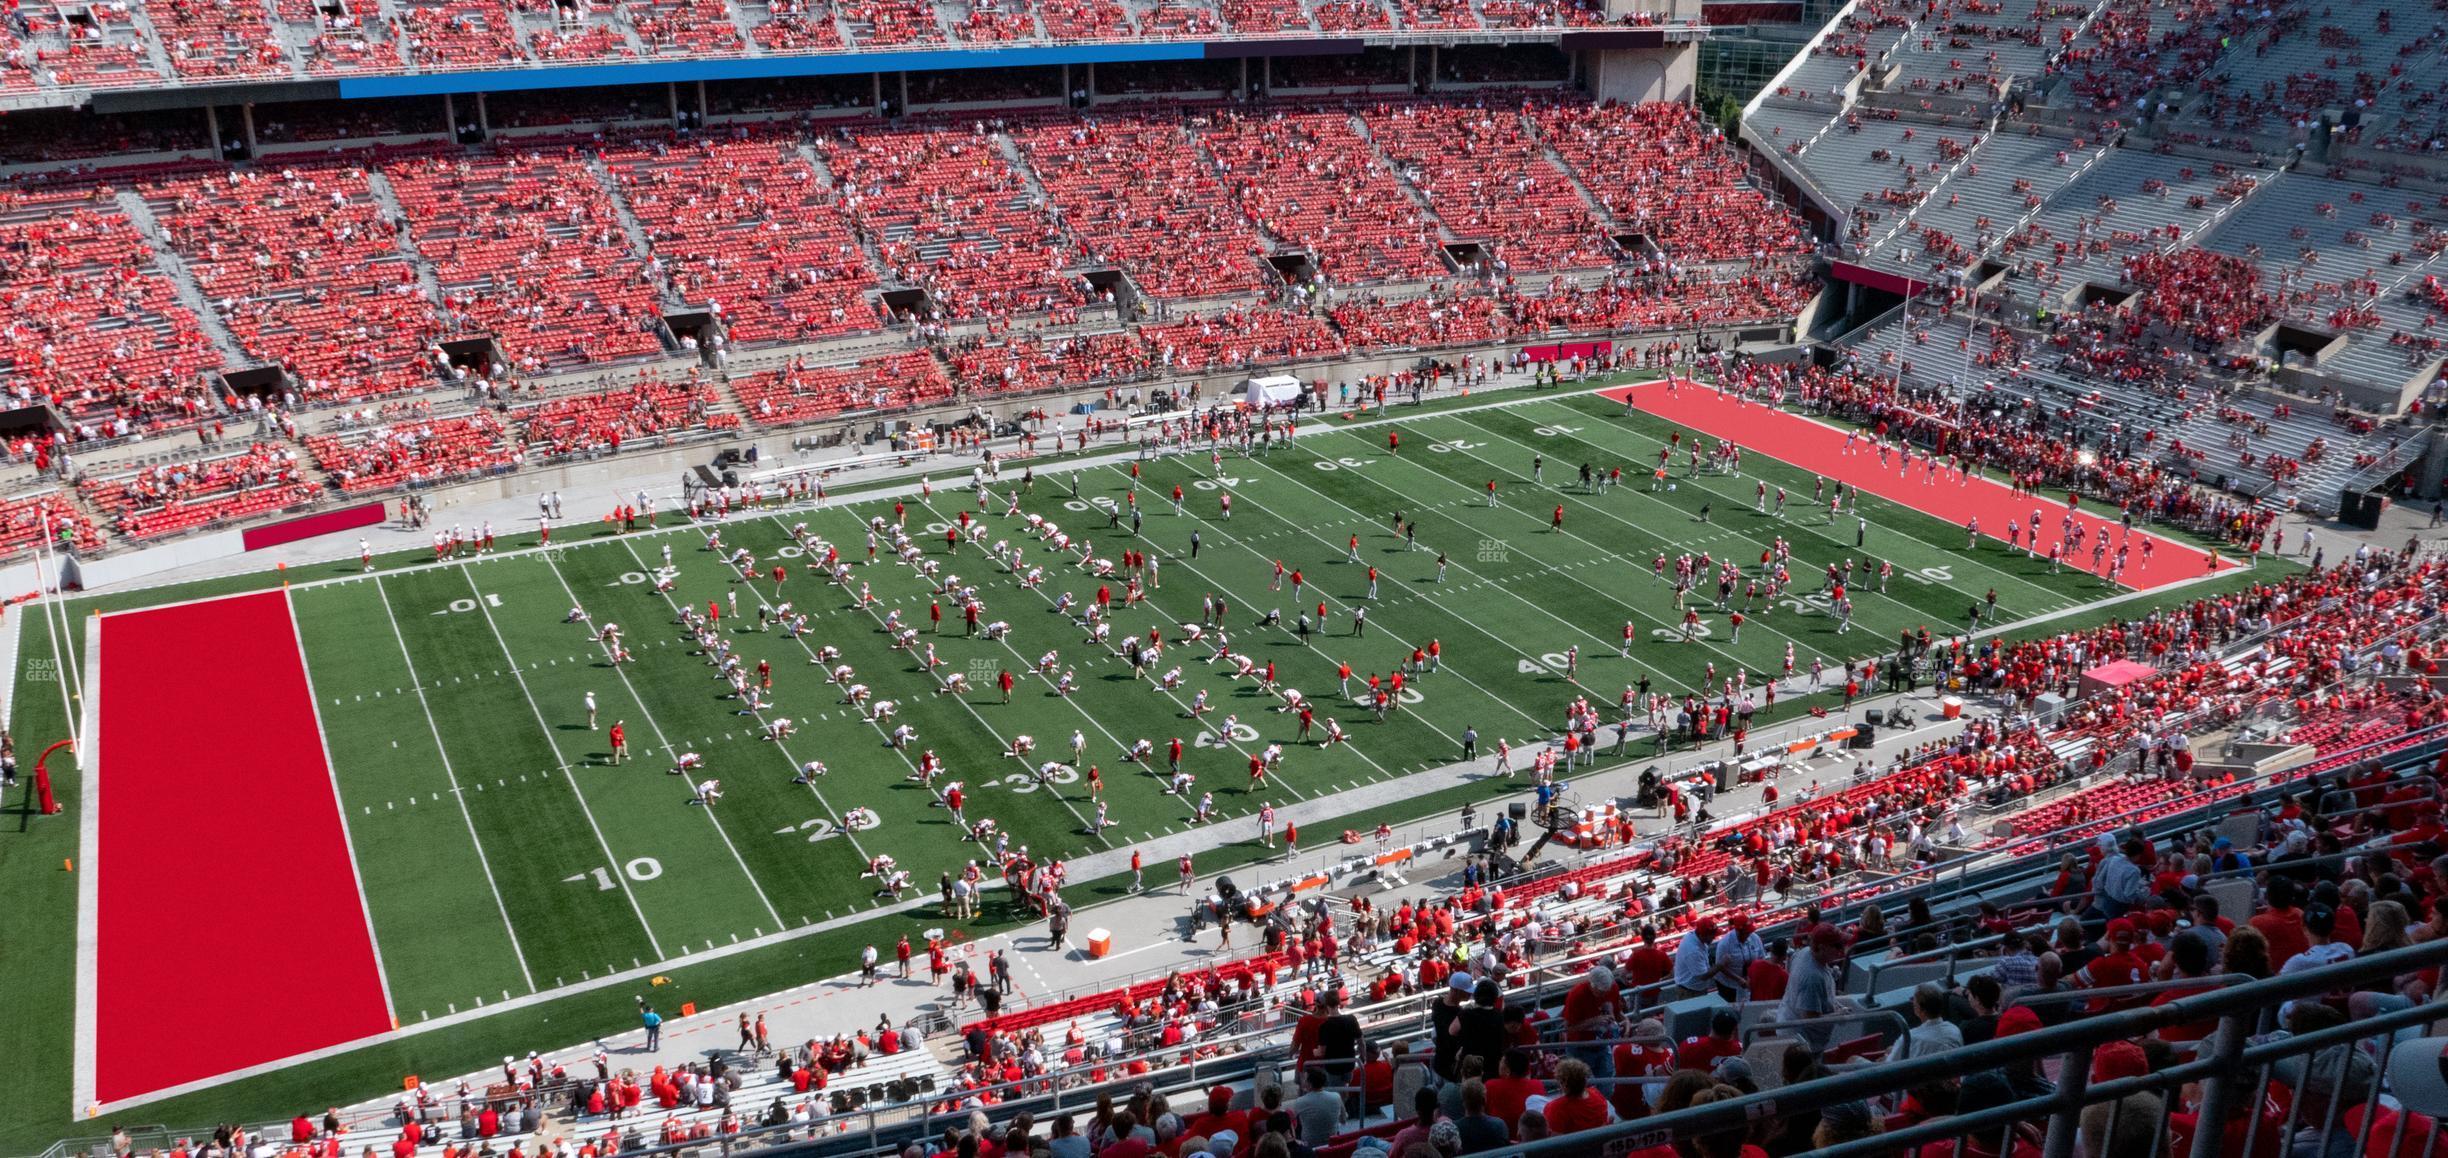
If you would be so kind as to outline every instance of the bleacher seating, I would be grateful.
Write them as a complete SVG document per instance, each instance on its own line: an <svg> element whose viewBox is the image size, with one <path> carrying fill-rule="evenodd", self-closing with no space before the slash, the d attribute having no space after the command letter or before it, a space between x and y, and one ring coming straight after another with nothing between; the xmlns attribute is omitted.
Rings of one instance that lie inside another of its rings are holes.
<svg viewBox="0 0 2448 1158"><path fill-rule="evenodd" d="M257 444L241 454L142 470L129 476L85 481L78 486L82 497L128 539L141 540L173 534L212 524L290 508L316 499L321 488L301 475L293 452L283 445Z"/></svg>
<svg viewBox="0 0 2448 1158"><path fill-rule="evenodd" d="M347 495L401 487L432 485L515 468L520 459L517 449L505 441L502 421L487 411L477 411L461 417L436 420L431 418L386 424L365 435L312 435L305 442L317 468L332 475L334 484Z"/></svg>
<svg viewBox="0 0 2448 1158"><path fill-rule="evenodd" d="M1091 263L1114 263L1130 273L1141 291L1165 298L1240 295L1259 288L1268 278L1259 259L1260 241L1222 183L1215 179L1184 128L1158 121L1065 120L1036 125L1014 135L1072 236L1080 240Z"/></svg>
<svg viewBox="0 0 2448 1158"><path fill-rule="evenodd" d="M544 457L598 451L617 452L624 443L709 424L713 391L695 384L666 383L649 375L628 387L557 398L513 415L523 426L522 441L529 453Z"/></svg>
<svg viewBox="0 0 2448 1158"><path fill-rule="evenodd" d="M284 364L313 401L393 394L435 384L430 345L443 331L442 319L374 197L367 167L354 162L298 162L280 167L180 176L142 189L171 243L245 351L261 361Z"/></svg>
<svg viewBox="0 0 2448 1158"><path fill-rule="evenodd" d="M1361 115L1376 146L1413 181L1453 235L1488 246L1501 268L1524 272L1606 266L1605 240L1592 213L1567 174L1550 161L1517 107L1427 103L1372 107Z"/></svg>
<svg viewBox="0 0 2448 1158"><path fill-rule="evenodd" d="M843 211L839 192L815 180L814 167L788 137L754 136L738 139L664 142L609 151L604 158L634 216L644 228L651 251L665 263L663 277L671 293L684 303L718 305L728 340L736 346L805 341L874 328L879 322L866 298L877 284Z"/></svg>
<svg viewBox="0 0 2448 1158"><path fill-rule="evenodd" d="M918 351L872 358L847 367L792 367L781 370L759 372L734 378L731 384L750 422L765 426L782 426L835 419L855 410L884 409L941 400L951 395L951 385L932 356Z"/></svg>
<svg viewBox="0 0 2448 1158"><path fill-rule="evenodd" d="M443 291L446 322L450 331L490 334L519 370L538 370L645 357L661 352L655 296L641 261L630 252L607 190L575 152L537 150L465 157L405 160L383 166L422 258L433 265Z"/></svg>
<svg viewBox="0 0 2448 1158"><path fill-rule="evenodd" d="M951 318L986 317L1054 309L1083 301L1085 285L1062 274L1071 257L1051 239L1054 229L992 138L954 128L916 125L874 126L820 138L816 144L828 169L841 184L848 213L877 245L890 273L907 284L925 289L937 310Z"/></svg>
<svg viewBox="0 0 2448 1158"><path fill-rule="evenodd" d="M209 406L200 376L222 363L198 319L180 302L172 280L155 269L146 244L105 186L46 191L0 191L0 298L9 310L0 327L0 386L21 403L46 400L73 421L110 437L202 414Z"/></svg>

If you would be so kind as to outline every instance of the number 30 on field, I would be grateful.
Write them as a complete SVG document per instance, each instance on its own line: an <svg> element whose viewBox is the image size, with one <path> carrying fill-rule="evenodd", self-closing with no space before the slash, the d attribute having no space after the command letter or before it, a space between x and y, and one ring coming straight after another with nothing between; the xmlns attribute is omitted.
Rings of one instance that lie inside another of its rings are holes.
<svg viewBox="0 0 2448 1158"><path fill-rule="evenodd" d="M630 880L642 883L654 880L662 875L663 869L658 860L651 857L640 857L627 862L623 867L623 871ZM587 871L564 878L566 884L592 879L599 891L610 891L618 887L618 883L607 868L599 865Z"/></svg>

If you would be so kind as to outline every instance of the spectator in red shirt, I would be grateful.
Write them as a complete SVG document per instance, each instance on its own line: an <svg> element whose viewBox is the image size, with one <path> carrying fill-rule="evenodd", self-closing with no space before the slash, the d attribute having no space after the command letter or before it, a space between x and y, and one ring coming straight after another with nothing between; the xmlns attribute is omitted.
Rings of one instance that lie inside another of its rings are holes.
<svg viewBox="0 0 2448 1158"><path fill-rule="evenodd" d="M1529 1053L1520 1049L1507 1050L1503 1059L1501 1076L1485 1083L1489 1114L1507 1123L1517 1123L1523 1115L1528 1098L1544 1094L1544 1082L1530 1076L1531 1060Z"/></svg>
<svg viewBox="0 0 2448 1158"><path fill-rule="evenodd" d="M1565 1060L1558 1068L1555 1076L1562 1087L1562 1093L1550 1099L1541 1111L1552 1136L1597 1128L1615 1120L1614 1110L1605 1097L1590 1087L1591 1072L1588 1066L1577 1058Z"/></svg>
<svg viewBox="0 0 2448 1158"><path fill-rule="evenodd" d="M1626 955L1623 968L1624 980L1637 992L1666 978L1672 971L1672 957L1656 946L1656 931L1653 925L1643 923L1639 932L1641 945Z"/></svg>
<svg viewBox="0 0 2448 1158"><path fill-rule="evenodd" d="M2286 962L2309 947L2309 938L2305 930L2300 905L2299 886L2290 878L2278 877L2271 880L2267 889L2267 909L2249 920L2249 925L2263 934L2269 948L2269 965L2273 970L2282 969Z"/></svg>
<svg viewBox="0 0 2448 1158"><path fill-rule="evenodd" d="M1789 977L1786 961L1791 949L1791 942L1779 937L1767 946L1768 955L1750 962L1746 969L1746 984L1750 1000L1756 1002L1781 1001Z"/></svg>
<svg viewBox="0 0 2448 1158"><path fill-rule="evenodd" d="M1686 1038L1677 1050L1677 1064L1680 1069L1711 1071L1720 1058L1740 1055L1744 1050L1737 1037L1738 1021L1732 1010L1724 1009L1713 1014L1708 1035Z"/></svg>

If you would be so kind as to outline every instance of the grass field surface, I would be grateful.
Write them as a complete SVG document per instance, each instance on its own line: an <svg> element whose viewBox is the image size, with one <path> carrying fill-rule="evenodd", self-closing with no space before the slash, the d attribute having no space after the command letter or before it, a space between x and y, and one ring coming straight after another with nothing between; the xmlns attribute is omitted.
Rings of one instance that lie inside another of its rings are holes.
<svg viewBox="0 0 2448 1158"><path fill-rule="evenodd" d="M1166 653L1187 679L1168 692L1101 652L1052 601L1098 583L1030 539L1046 583L1025 590L976 544L947 554L942 529L974 502L965 490L836 501L824 508L736 514L718 526L724 545L791 568L787 581L738 582L698 528L610 535L437 566L411 559L290 569L290 598L393 1009L406 1030L433 1020L449 1027L145 1108L134 1117L171 1122L377 1092L410 1071L482 1064L509 1035L535 1045L578 1039L630 1021L627 994L588 983L644 967L676 973L695 957L887 906L862 874L871 855L892 854L930 897L938 875L985 856L911 775L919 749L934 749L969 793L968 817L990 816L1041 858L1117 850L1192 826L1191 802L1164 791L1162 749L1176 735L1219 813L1203 872L1256 855L1254 812L1451 762L1467 726L1493 744L1552 735L1576 694L1608 703L1637 678L1674 694L1747 670L1754 688L1780 673L1790 644L1804 677L1784 687L1763 722L1835 705L1840 666L1921 627L1949 634L1989 589L2006 620L2062 613L2122 591L1991 542L1968 550L1964 529L1879 499L1864 500L1868 543L1809 504L1814 477L1752 454L1737 477L1676 474L1673 492L1648 490L1645 470L1675 427L1593 395L1557 393L1370 424L1319 421L1264 457L1187 455L1042 473L1020 503L1113 556L1130 547L1159 553L1162 588L1115 616L1115 636L1199 621L1203 596L1226 600L1232 642L1345 723L1349 745L1298 744L1275 698L1186 645ZM0 837L0 870L22 902L0 918L0 1029L30 1051L0 1138L11 1150L68 1132L65 1031L75 886L58 863L75 852L69 828L28 817ZM877 601L863 608L794 557L793 523L862 559L866 524L900 501L916 544L976 587L1008 639L965 638L949 602L940 634L927 631L931 586L889 553L854 569ZM1681 642L1671 588L1651 574L1657 554L1706 553L1752 565L1778 535L1790 543L1796 591L1736 637L1703 602L1705 636ZM737 999L839 970L862 945L939 922L926 913L710 961L684 976L695 1000ZM748 716L676 621L679 607L726 604L722 630L749 665L771 663L775 706ZM14 713L19 751L38 751L65 723L49 637L29 621ZM1381 722L1334 695L1337 665L1386 674L1431 639L1441 643L1444 669L1412 681L1418 696ZM828 644L919 733L911 751L894 750L811 661ZM1847 558L1894 563L1894 581L1857 580L1853 629L1842 634L1816 591L1821 568ZM952 695L881 630L896 610L973 690ZM82 601L76 615L264 585L256 576ZM1076 730L1115 826L1091 833L1097 803L1082 777L1031 777L1036 760L1066 759ZM787 600L813 618L804 638L756 630L756 605ZM614 667L571 608L621 624L635 662ZM1328 627L1306 643L1257 619L1324 602ZM582 706L592 692L603 728L624 720L635 759L617 767ZM1247 756L1272 742L1288 751L1284 772L1261 790L1247 781ZM1572 485L1581 464L1625 467L1625 485L1587 493ZM1755 479L1794 493L1785 519L1752 512ZM1032 664L1050 648L1079 682L1065 697ZM1109 526L1105 508L1136 495L1144 531ZM1120 751L1143 736L1158 746L1153 771L1122 763ZM722 802L692 807L686 781L719 776ZM983 541L1022 537L998 497ZM1271 588L1278 560L1307 579L1301 600ZM679 572L669 597L648 582L667 545ZM779 744L762 738L761 722L782 715L799 729ZM705 771L667 775L677 751L701 753ZM850 808L872 809L878 824L851 832L839 823ZM1004 755L1019 734L1036 737L1035 761ZM76 780L64 754L54 764L72 812ZM1806 687L1813 657L1832 665L1825 689ZM993 687L1004 668L1020 680L1009 705ZM1626 621L1640 629L1630 660L1617 657ZM801 763L821 759L829 774L794 784ZM1395 531L1396 512L1415 523L1416 548ZM1188 707L1203 690L1215 710L1194 720ZM1459 800L1423 797L1417 815ZM976 927L1013 919L998 905Z"/></svg>

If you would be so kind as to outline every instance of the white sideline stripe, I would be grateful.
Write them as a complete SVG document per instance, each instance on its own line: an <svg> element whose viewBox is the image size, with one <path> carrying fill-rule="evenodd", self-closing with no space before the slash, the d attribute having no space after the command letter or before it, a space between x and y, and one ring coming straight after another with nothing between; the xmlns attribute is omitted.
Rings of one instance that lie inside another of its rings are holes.
<svg viewBox="0 0 2448 1158"><path fill-rule="evenodd" d="M532 712L550 750L560 756L560 746L551 726L525 682L514 655L490 613L482 590L476 585L471 568L462 566L459 570L467 582L475 603L510 667L511 672ZM562 772L569 782L581 811L607 857L607 869L619 866L623 863L612 850L575 776L564 762ZM624 872L613 873L649 941L650 948L658 959L665 959L665 954L630 885L628 874Z"/></svg>
<svg viewBox="0 0 2448 1158"><path fill-rule="evenodd" d="M2197 550L2192 545L2148 529L2147 524L2136 528L2133 533L2155 539L2174 550L2190 552ZM1786 414L1823 427L1839 435L1846 433L1846 428L1807 413L1774 407ZM1661 377L1642 381L1601 388L1588 392L1602 394L1606 391L1636 389L1643 386L1664 384L1666 379ZM2019 498L2025 494L1983 473L1974 476L1975 481L1987 486L2001 489ZM2209 574L2223 574L2229 571L2248 568L2248 563L2222 555L2222 566ZM2127 584L2128 589L2137 593L2152 593L2174 589L2178 584L2170 583L2139 589ZM1718 385L1703 383L1696 378L1682 377L1681 381L1689 387L1719 391ZM2096 522L2112 524L2116 521L2109 519L2095 510L2083 511ZM1775 461L1785 461L1766 451L1747 447ZM1992 532L1984 531L1982 536L2002 541L2006 541ZM1757 403L1764 408L1770 408L1764 403ZM1898 502L1904 507L1911 504ZM2086 572L2095 576L2097 572Z"/></svg>
<svg viewBox="0 0 2448 1158"><path fill-rule="evenodd" d="M96 678L94 695L84 703L84 744L76 751L80 783L80 858L84 866L79 876L76 981L70 1115L73 1120L94 1104L97 1094L98 1020L98 889L101 795L100 733L96 729L100 702L99 662L102 621L98 616L89 625L86 638L87 670ZM69 697L65 682L60 683L60 694L64 708ZM61 659L55 645L55 663Z"/></svg>
<svg viewBox="0 0 2448 1158"><path fill-rule="evenodd" d="M337 768L330 751L327 732L322 721L302 639L302 629L297 621L294 604L286 589L280 592L285 617L289 620L303 680L308 688L310 713L314 719L319 749L325 762L335 819L341 828L353 887L357 894L371 952L375 960L379 983L388 1021L397 1025L397 1012L392 1000L391 990L360 867L338 780Z"/></svg>
<svg viewBox="0 0 2448 1158"><path fill-rule="evenodd" d="M1747 546L1768 547L1775 538L1784 536L1789 528L1797 539L1804 535L1827 542L1837 551L1848 554L1857 549L1844 547L1840 534L1830 534L1828 524L1813 524L1804 519L1779 519L1769 536L1770 543L1754 537L1754 531L1736 530L1733 537ZM1960 557L1984 572L2031 593L2047 598L2058 597L2061 593L1990 565L1976 555L1968 554ZM1874 598L1903 610L1912 618L1928 619L1930 615L1906 603L1898 596L1864 586L1865 598ZM1728 498L1734 513L1741 514L1739 489L1730 491L1720 487L1703 485L1700 479L1685 479L1695 483L1695 489L1707 494ZM1944 523L1948 520L1930 514L1908 501L1874 494L1876 499L1894 504L1911 514ZM1473 422L1467 424L1488 436L1528 450L1537 450L1506 433ZM1642 488L1622 487L1684 518L1690 517L1671 503ZM1565 439L1602 452L1617 453L1619 448L1571 433ZM1594 513L1640 530L1642 525L1626 519L1606 508L1588 504ZM1933 542L1915 539L1919 543L1955 558L1955 553ZM1789 463L1765 452L1754 452L1777 465L1791 467ZM1801 639L1772 627L1769 632L1799 644ZM1566 413L1587 419L1588 415L1557 403ZM1882 529L1889 535L1905 534L1897 528L1890 526ZM2013 615L2013 606L2001 603L2002 612ZM1620 557L1636 563L1630 556L1619 553ZM1763 617L1751 621L1755 624L1767 621ZM1802 514L1811 514L1811 508L1803 507ZM1890 561L1893 553L1880 551ZM1965 588L1950 586L1946 590L1961 590Z"/></svg>
<svg viewBox="0 0 2448 1158"><path fill-rule="evenodd" d="M516 956L530 993L537 992L537 986L490 864L488 856L472 820L472 815L445 748L438 724L433 714L387 593L387 587L378 579L375 586L394 638L401 651L410 680L436 746L437 758L451 786L451 793L460 811Z"/></svg>
<svg viewBox="0 0 2448 1158"><path fill-rule="evenodd" d="M16 615L0 615L0 719L10 719L14 704L15 684L19 674L18 665L21 647L22 625L25 614L34 613L29 603L26 611Z"/></svg>
<svg viewBox="0 0 2448 1158"><path fill-rule="evenodd" d="M755 873L748 866L713 808L709 806L701 809L732 856L777 927L782 927L785 923L763 888ZM655 734L657 742L665 752L673 750L666 734L656 720L646 698L640 695L624 669L609 653L611 649L598 641L597 645L630 696L637 704L642 717ZM574 606L584 606L550 553L541 556ZM592 618L586 622L592 628Z"/></svg>

